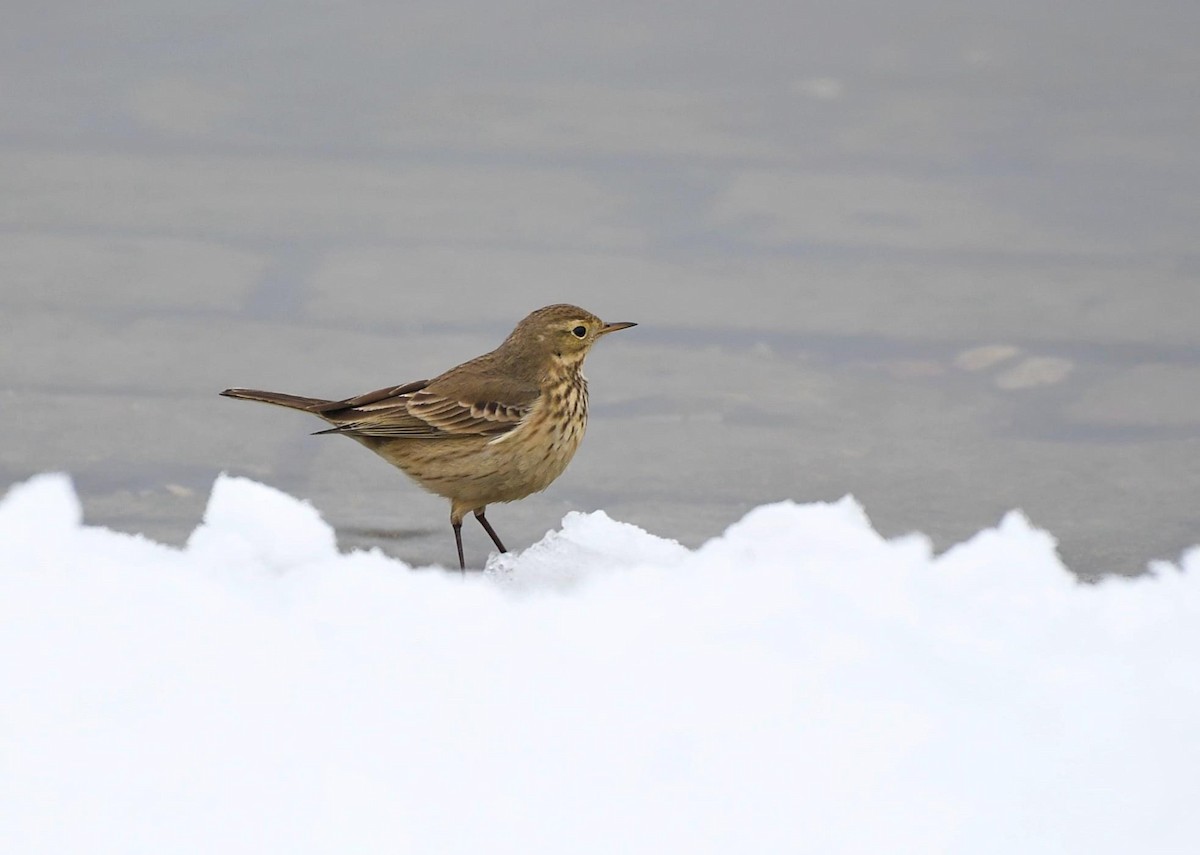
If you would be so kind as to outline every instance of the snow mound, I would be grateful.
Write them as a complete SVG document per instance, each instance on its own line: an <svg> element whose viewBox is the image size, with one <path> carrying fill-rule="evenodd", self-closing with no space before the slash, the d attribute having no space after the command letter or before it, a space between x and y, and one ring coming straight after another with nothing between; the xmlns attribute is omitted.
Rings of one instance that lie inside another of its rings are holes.
<svg viewBox="0 0 1200 855"><path fill-rule="evenodd" d="M306 504L243 478L218 479L203 522L182 550L84 524L68 477L45 474L10 489L0 510L0 850L25 853L648 852L1184 853L1200 838L1200 739L1200 549L1139 579L1081 586L1061 567L1052 538L1017 513L937 558L923 536L881 539L852 498L834 504L763 506L696 551L595 513L568 515L561 529L520 553L496 558L486 575L417 571L378 552L339 554L331 528Z"/></svg>

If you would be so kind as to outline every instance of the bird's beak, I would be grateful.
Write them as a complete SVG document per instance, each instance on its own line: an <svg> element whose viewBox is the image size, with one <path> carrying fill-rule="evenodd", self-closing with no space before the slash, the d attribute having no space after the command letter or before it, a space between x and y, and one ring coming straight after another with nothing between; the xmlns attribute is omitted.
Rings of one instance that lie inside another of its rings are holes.
<svg viewBox="0 0 1200 855"><path fill-rule="evenodd" d="M597 336L602 336L612 332L618 331L636 326L637 324L633 322L615 322L605 324L599 331Z"/></svg>

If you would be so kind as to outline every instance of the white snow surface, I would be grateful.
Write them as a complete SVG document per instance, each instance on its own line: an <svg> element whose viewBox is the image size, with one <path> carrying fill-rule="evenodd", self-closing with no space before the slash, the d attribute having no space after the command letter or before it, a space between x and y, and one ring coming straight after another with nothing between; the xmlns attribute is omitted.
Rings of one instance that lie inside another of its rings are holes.
<svg viewBox="0 0 1200 855"><path fill-rule="evenodd" d="M333 532L312 507L259 483L226 476L216 481L203 523L182 550L85 524L69 478L51 473L12 487L0 505L0 851L18 853L923 853L1195 853L1200 839L1200 548L1135 580L1079 585L1059 563L1052 538L1017 513L937 558L923 536L881 539L856 503L764 505L694 552L600 513L567 515L560 529L519 554L493 557L486 575L417 570L377 552L338 553Z"/></svg>

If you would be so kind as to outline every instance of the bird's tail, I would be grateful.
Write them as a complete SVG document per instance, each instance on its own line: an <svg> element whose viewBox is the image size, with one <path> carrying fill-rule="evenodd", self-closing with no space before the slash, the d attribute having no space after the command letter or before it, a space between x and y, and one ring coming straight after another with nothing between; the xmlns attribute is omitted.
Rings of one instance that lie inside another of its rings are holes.
<svg viewBox="0 0 1200 855"><path fill-rule="evenodd" d="M333 402L323 399L305 397L281 393L239 388L224 389L220 394L227 397L263 402L288 408L313 412Z"/></svg>

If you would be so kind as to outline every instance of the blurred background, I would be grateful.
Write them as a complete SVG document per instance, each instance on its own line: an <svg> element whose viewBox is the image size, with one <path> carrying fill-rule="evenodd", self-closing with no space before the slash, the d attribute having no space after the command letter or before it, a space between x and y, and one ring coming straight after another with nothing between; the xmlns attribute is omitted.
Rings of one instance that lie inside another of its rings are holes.
<svg viewBox="0 0 1200 855"><path fill-rule="evenodd" d="M148 2L19 4L6 10L0 48L0 488L44 470L73 475L90 521L181 544L198 521L217 472L244 474L311 500L337 528L343 548L378 546L412 563L454 562L447 507L351 441L309 435L317 420L215 394L235 385L335 398L430 375L494 347L530 309L562 301L641 326L603 342L589 359L593 421L575 464L548 492L489 514L508 543L524 548L573 509L595 509L696 546L762 502L831 500L853 492L885 536L921 529L944 549L1017 507L1058 537L1063 558L1082 577L1132 572L1199 540L1200 329L1200 4L1188 2L698 2L320 3ZM466 527L467 551L479 565L491 544L477 526Z"/></svg>

